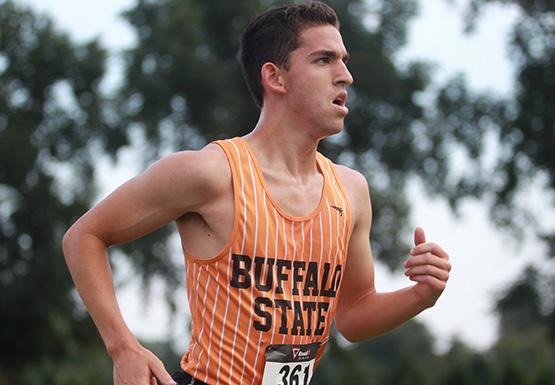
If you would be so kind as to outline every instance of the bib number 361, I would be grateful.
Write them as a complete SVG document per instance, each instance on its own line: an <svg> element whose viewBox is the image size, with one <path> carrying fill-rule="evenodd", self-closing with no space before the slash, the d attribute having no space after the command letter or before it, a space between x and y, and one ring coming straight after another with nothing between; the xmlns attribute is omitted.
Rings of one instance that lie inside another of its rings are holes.
<svg viewBox="0 0 555 385"><path fill-rule="evenodd" d="M319 344L310 344L306 345L272 345L267 348L266 353L266 363L263 376L262 385L308 385L312 376L314 367L315 359Z"/></svg>
<svg viewBox="0 0 555 385"><path fill-rule="evenodd" d="M312 376L312 361L304 364L298 364L293 367L286 364L280 369L279 374L280 380L279 385L308 385L309 381Z"/></svg>

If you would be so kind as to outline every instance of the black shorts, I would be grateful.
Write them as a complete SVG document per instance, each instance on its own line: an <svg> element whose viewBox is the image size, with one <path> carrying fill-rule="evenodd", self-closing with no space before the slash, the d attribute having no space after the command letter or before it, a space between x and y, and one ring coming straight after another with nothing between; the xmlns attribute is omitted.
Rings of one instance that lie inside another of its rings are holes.
<svg viewBox="0 0 555 385"><path fill-rule="evenodd" d="M206 385L205 383L198 380L194 378L189 374L183 371L177 371L179 372L175 372L172 376L174 380L175 381L176 381L178 385Z"/></svg>

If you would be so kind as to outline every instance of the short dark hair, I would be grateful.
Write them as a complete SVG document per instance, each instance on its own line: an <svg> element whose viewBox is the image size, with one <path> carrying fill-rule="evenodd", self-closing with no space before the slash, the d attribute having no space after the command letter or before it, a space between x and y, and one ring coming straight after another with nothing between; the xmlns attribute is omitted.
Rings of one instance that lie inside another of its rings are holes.
<svg viewBox="0 0 555 385"><path fill-rule="evenodd" d="M300 46L299 37L301 32L308 27L330 24L339 29L340 25L337 15L331 7L319 1L309 1L298 4L291 4L271 9L257 16L248 26L244 32L241 40L240 59L243 72L249 89L258 107L261 108L263 103L263 89L261 81L261 68L266 62L271 62L283 68L288 69L289 54Z"/></svg>

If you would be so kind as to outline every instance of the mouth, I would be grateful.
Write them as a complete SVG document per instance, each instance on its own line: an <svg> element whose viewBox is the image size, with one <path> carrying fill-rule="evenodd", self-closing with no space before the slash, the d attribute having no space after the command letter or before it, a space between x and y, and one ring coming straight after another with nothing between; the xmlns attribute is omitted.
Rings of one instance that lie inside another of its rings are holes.
<svg viewBox="0 0 555 385"><path fill-rule="evenodd" d="M338 106L342 108L342 110L346 113L348 113L348 109L346 106L346 101L348 97L348 95L346 91L343 91L339 93L332 102L333 104Z"/></svg>

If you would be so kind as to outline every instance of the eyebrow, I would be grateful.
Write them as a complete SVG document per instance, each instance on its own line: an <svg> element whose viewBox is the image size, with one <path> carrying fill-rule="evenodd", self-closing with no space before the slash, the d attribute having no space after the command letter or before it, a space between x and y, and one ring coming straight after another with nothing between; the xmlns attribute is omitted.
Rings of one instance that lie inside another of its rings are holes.
<svg viewBox="0 0 555 385"><path fill-rule="evenodd" d="M322 50L316 51L310 54L309 57L321 56L333 59L337 59L339 57L336 51L323 49L325 50ZM342 57L343 62L347 63L350 57L349 53L344 54Z"/></svg>

